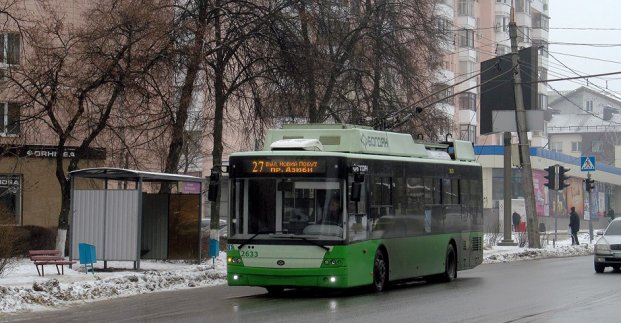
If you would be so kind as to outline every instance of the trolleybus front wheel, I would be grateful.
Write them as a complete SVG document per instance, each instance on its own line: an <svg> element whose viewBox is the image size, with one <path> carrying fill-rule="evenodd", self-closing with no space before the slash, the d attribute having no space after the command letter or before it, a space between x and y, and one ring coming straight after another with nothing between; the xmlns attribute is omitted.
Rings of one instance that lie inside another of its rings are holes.
<svg viewBox="0 0 621 323"><path fill-rule="evenodd" d="M380 249L378 249L375 256L373 272L373 283L372 287L375 292L381 292L385 289L387 281L388 275L388 266L386 261L384 252Z"/></svg>

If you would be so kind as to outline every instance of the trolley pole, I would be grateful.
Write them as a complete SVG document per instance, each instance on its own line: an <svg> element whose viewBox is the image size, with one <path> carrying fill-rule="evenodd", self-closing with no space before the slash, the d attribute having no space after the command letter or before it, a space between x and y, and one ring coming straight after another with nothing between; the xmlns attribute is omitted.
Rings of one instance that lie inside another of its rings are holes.
<svg viewBox="0 0 621 323"><path fill-rule="evenodd" d="M537 221L534 194L532 171L527 133L526 128L526 114L523 99L519 60L517 37L517 26L515 20L514 8L512 6L511 11L511 21L509 25L510 38L511 44L514 88L516 112L516 128L519 140L519 145L520 159L522 170L522 182L525 200L525 205L527 221L528 243L529 247L534 248L540 248L540 242Z"/></svg>

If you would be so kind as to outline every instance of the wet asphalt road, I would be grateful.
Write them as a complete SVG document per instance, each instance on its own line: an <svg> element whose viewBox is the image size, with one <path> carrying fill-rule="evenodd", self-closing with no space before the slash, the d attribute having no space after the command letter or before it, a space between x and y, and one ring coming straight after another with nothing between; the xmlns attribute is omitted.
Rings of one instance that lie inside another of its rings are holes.
<svg viewBox="0 0 621 323"><path fill-rule="evenodd" d="M621 315L621 273L613 272L608 267L604 274L594 274L592 256L482 265L472 270L459 272L457 280L451 283L429 284L420 281L399 285L383 293L376 294L357 289L340 292L312 291L287 291L280 297L269 297L262 288L217 286L135 296L74 306L54 311L38 312L0 317L1 320L29 322L41 321L50 322L125 322L321 322L564 322L618 322Z"/></svg>

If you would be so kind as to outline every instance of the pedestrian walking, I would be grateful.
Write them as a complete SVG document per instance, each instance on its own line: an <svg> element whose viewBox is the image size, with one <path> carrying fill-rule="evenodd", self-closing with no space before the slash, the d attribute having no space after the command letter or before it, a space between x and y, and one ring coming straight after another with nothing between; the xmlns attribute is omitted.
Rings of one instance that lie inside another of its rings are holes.
<svg viewBox="0 0 621 323"><path fill-rule="evenodd" d="M579 245L577 234L580 228L580 218L576 211L575 212L575 207L571 207L570 217L570 221L569 226L571 231L572 245Z"/></svg>
<svg viewBox="0 0 621 323"><path fill-rule="evenodd" d="M512 222L514 230L514 232L517 232L519 228L519 225L521 218L520 214L515 211L514 211L512 215Z"/></svg>

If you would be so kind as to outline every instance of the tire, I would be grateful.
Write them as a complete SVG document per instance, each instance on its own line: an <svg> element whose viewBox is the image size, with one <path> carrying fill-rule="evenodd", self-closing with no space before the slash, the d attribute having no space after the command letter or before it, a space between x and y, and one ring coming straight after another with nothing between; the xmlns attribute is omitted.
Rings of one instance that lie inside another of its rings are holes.
<svg viewBox="0 0 621 323"><path fill-rule="evenodd" d="M447 248L445 264L445 270L443 274L441 274L441 281L446 282L454 281L457 277L457 259L456 255L455 250L452 244L448 244Z"/></svg>
<svg viewBox="0 0 621 323"><path fill-rule="evenodd" d="M375 255L373 271L373 280L372 287L373 291L377 292L381 292L385 290L387 284L388 278L388 266L385 255L383 251L378 249Z"/></svg>
<svg viewBox="0 0 621 323"><path fill-rule="evenodd" d="M603 273L605 269L605 265L603 263L595 262L594 263L594 268L596 273Z"/></svg>

